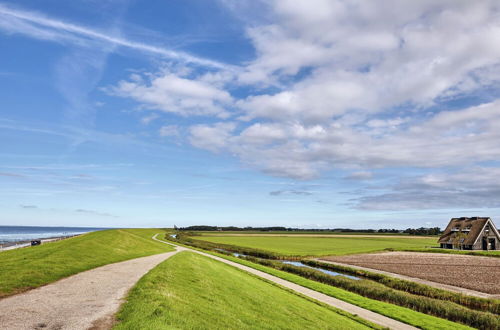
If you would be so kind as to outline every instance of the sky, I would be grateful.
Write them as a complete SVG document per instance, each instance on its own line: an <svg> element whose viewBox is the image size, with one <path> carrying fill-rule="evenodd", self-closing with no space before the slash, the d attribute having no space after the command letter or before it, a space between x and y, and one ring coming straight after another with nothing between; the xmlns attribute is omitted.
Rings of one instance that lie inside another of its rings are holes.
<svg viewBox="0 0 500 330"><path fill-rule="evenodd" d="M158 1L79 0L71 1L43 0L0 1L0 225L163 227L196 225L277 226L308 228L396 228L445 226L452 216L489 216L500 223L500 4L496 1L440 0L357 1L353 0L180 0Z"/></svg>

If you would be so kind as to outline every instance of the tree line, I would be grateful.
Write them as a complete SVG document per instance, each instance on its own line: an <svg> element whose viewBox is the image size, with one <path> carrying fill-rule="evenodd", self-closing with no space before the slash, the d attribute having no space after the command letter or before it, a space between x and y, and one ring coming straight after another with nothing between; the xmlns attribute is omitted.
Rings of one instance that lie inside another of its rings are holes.
<svg viewBox="0 0 500 330"><path fill-rule="evenodd" d="M423 227L417 228L409 228L405 230L391 229L360 229L338 228L331 229L305 228L291 228L279 226L263 227L253 227L249 226L245 227L225 226L193 225L195 226L181 227L174 226L174 229L182 231L260 231L264 232L275 231L292 231L327 232L354 233L402 233L410 235L438 235L442 232L439 227L427 228Z"/></svg>

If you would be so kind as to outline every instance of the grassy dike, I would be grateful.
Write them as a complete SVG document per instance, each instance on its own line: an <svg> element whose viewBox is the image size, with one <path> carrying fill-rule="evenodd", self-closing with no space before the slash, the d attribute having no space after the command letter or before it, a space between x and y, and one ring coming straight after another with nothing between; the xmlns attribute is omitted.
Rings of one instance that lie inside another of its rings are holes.
<svg viewBox="0 0 500 330"><path fill-rule="evenodd" d="M465 325L430 315L415 311L411 309L389 303L367 298L352 292L326 284L314 281L300 276L234 257L185 245L187 247L224 258L231 261L242 264L297 284L325 294L394 319L422 329L473 329ZM170 242L159 235L157 238ZM184 245L179 242L172 242L175 244Z"/></svg>
<svg viewBox="0 0 500 330"><path fill-rule="evenodd" d="M165 261L145 275L131 291L126 302L118 315L119 322L114 329L285 329L368 329L368 323L363 323L338 313L333 309L311 301L228 265L190 252L182 252Z"/></svg>
<svg viewBox="0 0 500 330"><path fill-rule="evenodd" d="M56 242L48 243L38 246L0 252L0 298L21 292L50 283L65 277L87 270L108 264L131 259L170 251L174 249L164 244L151 240L151 236L159 231L158 229L116 229L89 233L76 237Z"/></svg>

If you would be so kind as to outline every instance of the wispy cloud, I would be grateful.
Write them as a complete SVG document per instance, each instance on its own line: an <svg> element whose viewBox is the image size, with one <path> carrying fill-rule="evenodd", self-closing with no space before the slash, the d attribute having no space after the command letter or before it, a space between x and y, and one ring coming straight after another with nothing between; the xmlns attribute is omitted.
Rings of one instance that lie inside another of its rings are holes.
<svg viewBox="0 0 500 330"><path fill-rule="evenodd" d="M94 210L82 209L76 209L75 212L80 213L84 213L99 216L110 217L114 217L116 218L117 216L107 213L99 212Z"/></svg>
<svg viewBox="0 0 500 330"><path fill-rule="evenodd" d="M24 177L23 175L15 173L7 172L0 172L0 176L9 177L13 177L20 178Z"/></svg>
<svg viewBox="0 0 500 330"><path fill-rule="evenodd" d="M21 208L26 209L35 209L39 208L35 205L25 205L24 204L20 205Z"/></svg>
<svg viewBox="0 0 500 330"><path fill-rule="evenodd" d="M279 190L275 191L271 191L269 194L272 196L274 196L287 195L285 194L292 195L297 195L308 196L313 195L313 193L309 191L295 190Z"/></svg>
<svg viewBox="0 0 500 330"><path fill-rule="evenodd" d="M11 33L20 33L41 39L51 39L57 41L68 41L81 44L85 44L90 40L98 41L156 55L169 59L211 67L228 69L231 67L223 63L191 55L187 53L173 50L149 44L128 39L122 36L116 35L88 27L50 18L44 15L35 12L16 9L0 4L0 23L0 29L6 30Z"/></svg>

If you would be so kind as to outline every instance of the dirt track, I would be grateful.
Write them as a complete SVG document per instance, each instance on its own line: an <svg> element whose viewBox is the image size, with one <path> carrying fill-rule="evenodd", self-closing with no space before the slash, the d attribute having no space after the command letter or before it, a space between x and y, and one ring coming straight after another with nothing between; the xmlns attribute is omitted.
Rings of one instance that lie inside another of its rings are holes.
<svg viewBox="0 0 500 330"><path fill-rule="evenodd" d="M430 253L398 252L385 252L383 253L377 253L342 256L323 257L319 259L350 265L353 265L422 279L443 284L469 289L494 295L500 294L500 259L498 258L476 256Z"/></svg>
<svg viewBox="0 0 500 330"><path fill-rule="evenodd" d="M131 260L108 265L80 273L40 288L0 300L0 329L12 330L33 329L47 329L51 330L62 329L110 329L114 321L114 316L128 291L148 271L177 252L175 251Z"/></svg>

